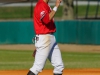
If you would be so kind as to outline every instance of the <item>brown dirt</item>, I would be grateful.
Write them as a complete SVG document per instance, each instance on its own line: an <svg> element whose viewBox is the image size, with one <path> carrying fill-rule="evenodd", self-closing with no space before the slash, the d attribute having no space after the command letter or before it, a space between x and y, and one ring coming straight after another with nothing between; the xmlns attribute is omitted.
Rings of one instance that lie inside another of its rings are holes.
<svg viewBox="0 0 100 75"><path fill-rule="evenodd" d="M65 69L63 73L63 75L100 75L100 69ZM28 70L7 70L3 71L5 70L2 71L1 69L0 74L1 75L27 75ZM53 74L52 70L44 70L38 75L53 75Z"/></svg>
<svg viewBox="0 0 100 75"><path fill-rule="evenodd" d="M100 52L100 46L98 45L83 45L69 44L58 44L61 50L64 51L77 52ZM0 49L3 49L6 50L4 49L9 50L34 50L35 48L34 44L19 44L15 45L0 45Z"/></svg>

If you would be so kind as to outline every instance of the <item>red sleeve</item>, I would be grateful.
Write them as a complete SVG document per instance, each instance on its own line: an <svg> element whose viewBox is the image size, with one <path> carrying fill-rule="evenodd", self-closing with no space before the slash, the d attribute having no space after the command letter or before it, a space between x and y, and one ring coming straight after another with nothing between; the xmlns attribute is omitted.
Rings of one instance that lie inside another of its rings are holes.
<svg viewBox="0 0 100 75"><path fill-rule="evenodd" d="M42 21L43 23L48 24L50 21L48 12L43 18Z"/></svg>
<svg viewBox="0 0 100 75"><path fill-rule="evenodd" d="M44 24L48 24L50 22L49 15L49 8L47 6L43 6L42 4L39 14L40 12L40 19Z"/></svg>

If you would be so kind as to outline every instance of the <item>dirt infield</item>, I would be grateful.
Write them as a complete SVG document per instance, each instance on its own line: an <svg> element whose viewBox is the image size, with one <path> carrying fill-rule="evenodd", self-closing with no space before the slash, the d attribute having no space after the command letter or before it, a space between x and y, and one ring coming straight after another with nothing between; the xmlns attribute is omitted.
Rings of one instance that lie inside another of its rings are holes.
<svg viewBox="0 0 100 75"><path fill-rule="evenodd" d="M65 51L76 52L98 52L96 53L100 52L100 45L83 45L69 44L58 44L61 50ZM10 44L6 45L0 45L0 49L7 50L34 50L35 48L34 44L16 44L8 45Z"/></svg>
<svg viewBox="0 0 100 75"><path fill-rule="evenodd" d="M65 69L63 73L63 75L100 75L100 69ZM7 71L0 71L0 75L27 75L28 70L9 70ZM42 73L38 74L41 75L53 75L53 74L52 70L43 70Z"/></svg>

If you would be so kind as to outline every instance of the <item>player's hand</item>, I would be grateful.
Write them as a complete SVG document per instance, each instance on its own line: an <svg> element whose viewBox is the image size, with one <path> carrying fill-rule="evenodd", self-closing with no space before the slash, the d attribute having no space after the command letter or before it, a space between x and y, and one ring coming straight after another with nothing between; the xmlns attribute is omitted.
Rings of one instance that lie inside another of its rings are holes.
<svg viewBox="0 0 100 75"><path fill-rule="evenodd" d="M36 48L33 52L32 56L35 57L36 53Z"/></svg>
<svg viewBox="0 0 100 75"><path fill-rule="evenodd" d="M60 7L59 6L62 1L63 0L56 0L56 4L55 2L56 7Z"/></svg>

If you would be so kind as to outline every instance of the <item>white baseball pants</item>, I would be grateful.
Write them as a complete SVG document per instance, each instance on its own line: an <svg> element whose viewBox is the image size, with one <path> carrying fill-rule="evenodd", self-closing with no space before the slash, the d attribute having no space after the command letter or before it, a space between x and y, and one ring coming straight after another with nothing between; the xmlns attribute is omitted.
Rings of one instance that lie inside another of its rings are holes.
<svg viewBox="0 0 100 75"><path fill-rule="evenodd" d="M54 70L53 73L58 74L62 74L62 72L64 68L64 66L62 60L61 53L55 39L55 36L52 34L46 34L44 35L36 35L36 37L40 37L36 40L35 41L35 46L37 51L36 52L34 63L32 67L31 69L30 67L30 71L31 71L35 74L37 75L40 71L41 72L44 67L45 64L47 59L48 58L53 66L54 66Z"/></svg>

